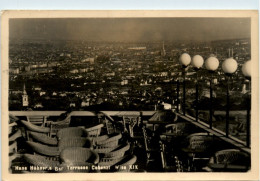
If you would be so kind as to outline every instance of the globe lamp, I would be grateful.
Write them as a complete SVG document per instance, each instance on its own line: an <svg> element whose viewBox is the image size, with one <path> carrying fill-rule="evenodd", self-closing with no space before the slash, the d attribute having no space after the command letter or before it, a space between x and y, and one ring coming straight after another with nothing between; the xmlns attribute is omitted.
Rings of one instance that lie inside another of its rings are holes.
<svg viewBox="0 0 260 181"><path fill-rule="evenodd" d="M249 60L243 64L242 67L242 72L245 77L249 77L250 79L251 75L251 60Z"/></svg>
<svg viewBox="0 0 260 181"><path fill-rule="evenodd" d="M215 57L209 57L205 62L205 66L207 70L212 71L218 70L217 69L219 65L219 60Z"/></svg>
<svg viewBox="0 0 260 181"><path fill-rule="evenodd" d="M204 61L203 57L199 55L194 55L196 56L193 56L191 63L194 68L198 69L202 67L204 62Z"/></svg>
<svg viewBox="0 0 260 181"><path fill-rule="evenodd" d="M180 56L179 61L183 66L188 66L190 64L191 60L191 58L189 54L185 53L184 53Z"/></svg>
<svg viewBox="0 0 260 181"><path fill-rule="evenodd" d="M238 65L236 60L232 58L229 58L225 60L222 64L222 69L226 74L230 74L234 73L237 69Z"/></svg>

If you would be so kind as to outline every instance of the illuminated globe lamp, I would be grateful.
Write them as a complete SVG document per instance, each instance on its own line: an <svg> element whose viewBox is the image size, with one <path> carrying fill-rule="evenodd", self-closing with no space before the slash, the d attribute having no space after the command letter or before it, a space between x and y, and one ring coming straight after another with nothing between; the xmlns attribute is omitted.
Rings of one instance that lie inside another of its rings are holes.
<svg viewBox="0 0 260 181"><path fill-rule="evenodd" d="M182 73L183 71L183 109L182 107L183 115L187 114L186 113L185 106L185 96L186 92L185 87L185 74L186 74L185 70L191 62L191 58L189 54L188 53L184 53L180 56L179 61L182 66L183 70Z"/></svg>
<svg viewBox="0 0 260 181"><path fill-rule="evenodd" d="M219 60L215 57L212 56L210 57L205 61L205 65L206 69L212 72L218 69L219 65Z"/></svg>
<svg viewBox="0 0 260 181"><path fill-rule="evenodd" d="M236 72L238 65L236 60L232 58L229 58L225 60L222 64L222 69L226 75L230 75L234 73L235 72Z"/></svg>
<svg viewBox="0 0 260 181"><path fill-rule="evenodd" d="M196 56L193 56L191 63L191 64L195 69L199 69L203 66L204 62L204 61L203 57L199 55L194 55Z"/></svg>
<svg viewBox="0 0 260 181"><path fill-rule="evenodd" d="M194 68L196 72L196 101L195 99L196 103L196 121L198 121L198 70L203 66L204 62L204 61L203 57L199 55L194 55L196 56L193 56L191 63L191 64Z"/></svg>
<svg viewBox="0 0 260 181"><path fill-rule="evenodd" d="M243 64L242 67L242 72L245 77L249 80L251 79L251 60L249 60Z"/></svg>
<svg viewBox="0 0 260 181"><path fill-rule="evenodd" d="M212 74L218 69L219 65L219 61L216 57L212 56L210 56L205 62L205 66L208 71ZM212 79L214 78L210 77L210 101L209 110L210 114L209 127L212 128L213 116L213 110L212 106L213 102L213 96L212 83Z"/></svg>
<svg viewBox="0 0 260 181"><path fill-rule="evenodd" d="M186 68L191 62L191 58L189 54L188 53L184 53L180 56L179 61L180 62L182 66Z"/></svg>
<svg viewBox="0 0 260 181"><path fill-rule="evenodd" d="M242 66L242 72L245 77L249 82L249 86L250 86L251 80L251 60L249 60L245 62Z"/></svg>

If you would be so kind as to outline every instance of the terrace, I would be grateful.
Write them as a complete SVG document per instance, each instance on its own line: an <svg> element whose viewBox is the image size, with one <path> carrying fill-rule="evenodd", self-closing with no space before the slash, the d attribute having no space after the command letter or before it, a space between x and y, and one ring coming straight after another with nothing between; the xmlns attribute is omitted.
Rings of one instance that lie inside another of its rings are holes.
<svg viewBox="0 0 260 181"><path fill-rule="evenodd" d="M172 110L168 111L144 111L140 112L134 111L105 111L97 114L89 111L74 111L70 113L70 122L66 127L86 128L101 124L105 126L101 128L98 138L107 135L112 135L121 134L122 136L118 142L118 145L130 145L129 149L126 150L123 155L131 158L135 158L131 165L135 165L133 169L127 169L119 170L111 167L117 165L112 162L109 169L100 170L96 167L103 165L104 159L102 153L99 154L102 162L96 164L92 167L85 170L77 170L80 172L112 172L121 171L144 172L179 172L202 171L207 171L211 165L210 171L246 171L250 169L250 147L247 147L245 143L231 136L228 137L220 131L214 129L210 129L209 126L202 121L197 121L191 116L176 112ZM31 166L48 166L48 164L40 162L36 156L41 156L46 159L54 160L60 162L60 154L56 155L49 155L48 153L37 151L37 148L30 146L29 142L36 142L41 144L43 143L33 136L34 130L21 124L20 120L26 120L34 118L40 118L45 125L51 127L52 123L58 122L58 120L65 111L10 111L10 115L15 115L19 120L10 125L11 129L10 136L10 169L11 173L36 172ZM214 154L222 150L238 150L248 156L246 163L241 160L242 165L224 164L219 164L211 163ZM199 153L195 149L187 149L191 146L189 142L190 135L199 134L203 135L198 138L199 145L203 144L203 153L200 149ZM53 138L57 137L57 132L50 131L46 134L49 138ZM19 129L22 133L15 140L12 138ZM35 156L34 163L23 155ZM46 172L68 172L68 170L53 170L49 171L43 170ZM21 170L20 166L26 166L27 170ZM94 145L94 152L99 145ZM208 144L207 149L204 150L204 146ZM65 168L64 164L58 168ZM13 142L17 145L13 148ZM199 143L204 140L205 143ZM78 166L76 163L72 165Z"/></svg>
<svg viewBox="0 0 260 181"><path fill-rule="evenodd" d="M185 72L187 56L183 60L183 78L181 84L177 80L176 85L177 96L171 109L165 111L161 105L156 111L101 111L97 112L83 111L9 111L9 144L10 172L14 173L35 172L49 172L53 173L62 172L183 172L246 172L251 169L250 118L251 94L245 95L247 105L245 110L230 110L228 81L227 81L226 110L213 110L213 94L212 79L210 79L209 104L208 110L200 110L198 104L198 80L196 84L195 106L189 106L185 88ZM215 65L211 65L206 62L207 66L210 71L216 70ZM249 78L249 73L244 66L243 74ZM210 57L210 62L214 62L216 58ZM225 73L230 74L230 69L225 69ZM227 75L227 80L232 76Z"/></svg>

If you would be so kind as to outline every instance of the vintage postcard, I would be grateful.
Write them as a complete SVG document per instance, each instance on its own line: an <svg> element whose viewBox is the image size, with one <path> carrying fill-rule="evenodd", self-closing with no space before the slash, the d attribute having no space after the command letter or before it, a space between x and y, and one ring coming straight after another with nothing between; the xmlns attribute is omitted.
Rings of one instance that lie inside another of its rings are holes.
<svg viewBox="0 0 260 181"><path fill-rule="evenodd" d="M259 93L258 12L253 10L237 11L64 11L25 11L2 11L1 51L2 105L2 168L3 180L259 180Z"/></svg>

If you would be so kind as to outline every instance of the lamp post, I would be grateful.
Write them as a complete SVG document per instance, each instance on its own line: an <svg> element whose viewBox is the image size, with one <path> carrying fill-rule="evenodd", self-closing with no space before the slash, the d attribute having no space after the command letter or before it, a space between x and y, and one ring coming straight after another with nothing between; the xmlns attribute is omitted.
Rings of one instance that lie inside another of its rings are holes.
<svg viewBox="0 0 260 181"><path fill-rule="evenodd" d="M226 137L228 137L229 133L229 106L230 108L229 103L229 80L232 75L237 69L237 62L236 60L232 58L229 58L225 60L222 64L222 69L224 72L226 76L227 86L225 87L227 87L226 104Z"/></svg>
<svg viewBox="0 0 260 181"><path fill-rule="evenodd" d="M250 127L250 118L251 102L251 95L250 97L251 93L250 87L251 81L251 60L250 60L246 62L245 62L242 67L242 72L246 79L249 80L249 90L248 94L246 98L247 108L247 128L246 141L247 147L250 147L250 136L251 132Z"/></svg>
<svg viewBox="0 0 260 181"><path fill-rule="evenodd" d="M193 56L191 63L194 68L196 72L196 99L195 97L196 101L195 99L196 109L196 121L198 121L198 71L203 65L204 61L203 57L199 55L194 55L196 56Z"/></svg>
<svg viewBox="0 0 260 181"><path fill-rule="evenodd" d="M179 102L180 104L179 95L179 78L177 81L177 113L179 113Z"/></svg>
<svg viewBox="0 0 260 181"><path fill-rule="evenodd" d="M219 65L219 60L215 57L212 56L208 58L205 62L205 66L207 70L211 73L213 73L216 69L217 71L217 69ZM210 117L209 124L210 128L212 128L212 124L213 112L212 103L213 103L212 99L213 95L212 86L212 76L210 79L210 107L209 105Z"/></svg>
<svg viewBox="0 0 260 181"><path fill-rule="evenodd" d="M183 115L187 114L186 113L185 106L186 108L185 101L186 101L185 98L186 91L185 88L185 78L186 70L185 70L190 63L191 62L191 58L189 54L185 53L184 53L181 55L179 60L182 66L183 82Z"/></svg>

